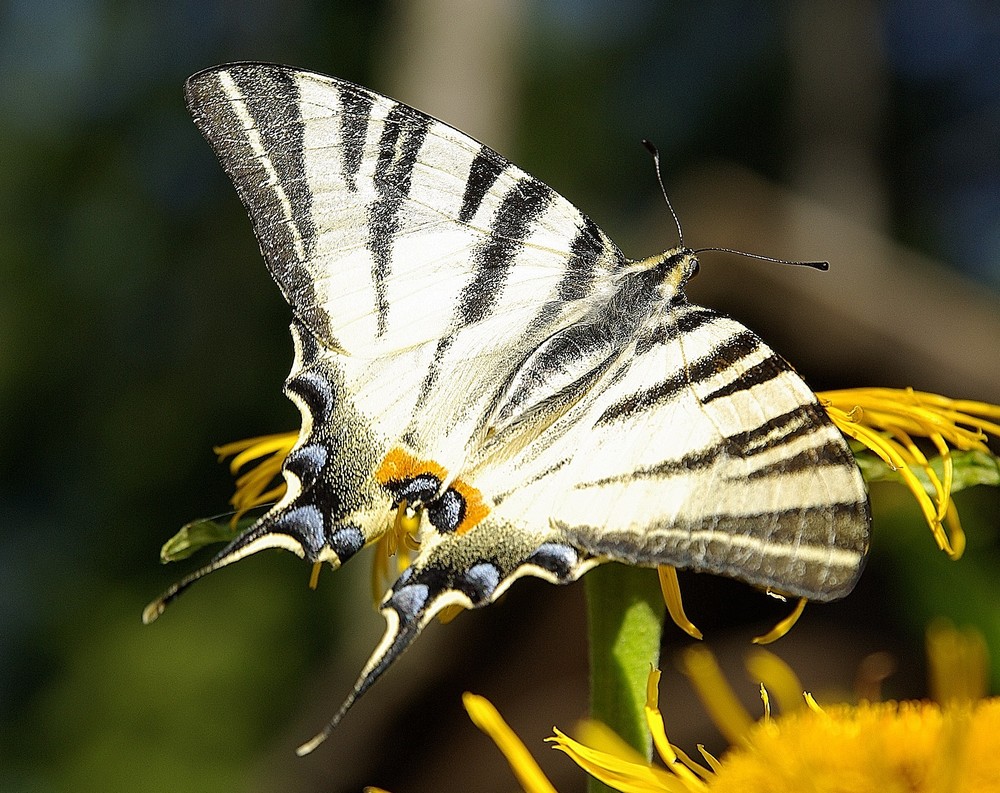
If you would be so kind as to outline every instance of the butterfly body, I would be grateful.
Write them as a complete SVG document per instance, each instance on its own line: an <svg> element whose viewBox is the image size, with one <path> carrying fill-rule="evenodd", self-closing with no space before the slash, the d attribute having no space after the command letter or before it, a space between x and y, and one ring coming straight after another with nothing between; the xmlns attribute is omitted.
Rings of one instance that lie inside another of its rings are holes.
<svg viewBox="0 0 1000 793"><path fill-rule="evenodd" d="M868 512L865 488L848 447L799 376L744 325L688 302L682 289L697 267L695 254L681 247L641 261L628 260L597 226L562 197L488 148L430 116L351 83L272 64L232 64L197 74L187 82L188 105L249 211L267 266L292 309L295 358L285 389L303 415L299 440L283 466L288 490L280 502L212 561L152 605L149 618L199 576L266 547L284 547L309 560L340 565L402 521L418 535L420 551L381 601L388 630L334 723L443 608L485 606L525 574L564 584L606 559L648 566L667 564L735 576L753 584L816 599L839 598L853 587L867 550Z"/></svg>

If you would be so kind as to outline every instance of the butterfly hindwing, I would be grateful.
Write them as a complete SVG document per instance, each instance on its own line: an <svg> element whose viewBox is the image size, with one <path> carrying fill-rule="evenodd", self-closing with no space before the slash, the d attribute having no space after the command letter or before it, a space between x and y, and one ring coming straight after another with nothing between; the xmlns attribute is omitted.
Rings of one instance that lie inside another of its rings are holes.
<svg viewBox="0 0 1000 793"><path fill-rule="evenodd" d="M567 544L555 530L532 531L492 514L463 535L450 534L434 535L386 594L379 608L386 621L386 633L361 672L350 695L323 730L297 750L300 755L310 752L330 734L354 703L407 648L434 617L449 607L476 608L490 604L503 594L516 579L530 575L555 583L569 583L600 562L600 558Z"/></svg>
<svg viewBox="0 0 1000 793"><path fill-rule="evenodd" d="M565 584L608 558L646 566L669 564L731 575L757 585L821 600L841 596L854 584L867 544L867 502L863 484L846 444L796 373L743 325L687 303L682 288L697 264L693 252L679 248L644 261L628 261L598 227L558 194L479 142L425 114L354 84L282 66L248 63L223 66L194 75L185 86L188 106L247 207L268 268L291 307L295 359L284 389L303 415L299 439L284 465L285 496L211 562L148 607L148 620L197 577L264 548L277 547L338 566L404 518L419 527L421 548L379 605L388 628L347 701L310 750L434 617L448 606L477 607L493 602L514 580L527 574Z"/></svg>

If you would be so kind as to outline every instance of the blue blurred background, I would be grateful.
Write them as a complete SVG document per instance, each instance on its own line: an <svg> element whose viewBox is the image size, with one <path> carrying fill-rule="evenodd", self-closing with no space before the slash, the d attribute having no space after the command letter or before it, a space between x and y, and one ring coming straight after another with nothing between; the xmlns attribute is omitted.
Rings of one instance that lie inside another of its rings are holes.
<svg viewBox="0 0 1000 793"><path fill-rule="evenodd" d="M362 558L307 590L308 565L285 553L263 554L204 581L151 628L139 625L141 607L192 565L158 566L158 548L183 522L224 511L232 484L211 453L212 444L297 427L298 415L279 390L291 359L287 308L269 279L239 201L185 112L180 89L189 73L229 60L275 60L347 78L423 108L490 144L570 198L636 258L677 244L642 138L660 146L668 190L692 246L734 246L784 258L831 260L829 274L707 254L691 297L741 317L796 364L814 386L903 385L1000 402L1000 7L990 2L656 2L652 0L453 0L122 3L97 0L12 1L0 16L0 791L341 791L375 783L397 791L514 789L498 755L460 712L461 690L489 695L530 743L562 791L582 790L582 775L540 742L554 723L567 728L585 711L586 681L582 588L520 582L502 604L431 629L318 752L301 761L291 751L336 709L381 632ZM866 654L885 649L899 665L886 695L924 696L923 628L935 614L980 627L1000 660L1000 562L996 491L963 493L959 503L971 542L965 560L952 564L939 553L904 490L886 485L872 495L877 515L872 561L857 593L842 604L809 608L797 629L776 646L818 696L849 696L855 671ZM753 635L781 615L781 608L744 586L684 575L689 611L732 671ZM667 675L662 705L674 741L723 748L681 680ZM686 638L667 628L664 667ZM755 685L736 678L754 711Z"/></svg>

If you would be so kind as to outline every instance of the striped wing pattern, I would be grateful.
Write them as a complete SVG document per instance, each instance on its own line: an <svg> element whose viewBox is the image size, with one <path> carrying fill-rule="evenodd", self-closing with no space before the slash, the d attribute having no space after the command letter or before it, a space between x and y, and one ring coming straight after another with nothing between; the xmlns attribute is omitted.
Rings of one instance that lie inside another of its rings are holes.
<svg viewBox="0 0 1000 793"><path fill-rule="evenodd" d="M421 550L381 602L388 631L334 720L299 752L310 751L442 608L455 604L470 608L493 602L517 577L533 575L564 584L605 559L649 566L668 564L734 576L753 584L815 599L839 598L852 589L866 554L869 518L865 488L847 445L795 371L743 325L687 302L682 287L697 266L693 252L678 248L643 261L628 261L595 224L546 186L472 138L407 106L347 82L280 66L247 63L223 66L194 75L186 85L188 106L247 207L267 265L291 307L295 359L285 389L303 414L299 441L283 467L288 491L280 503L200 570L183 580L147 609L147 621L200 576L269 546L338 566L384 533L401 514L421 522Z"/></svg>
<svg viewBox="0 0 1000 793"><path fill-rule="evenodd" d="M524 497L540 504L553 503L552 516L570 544L598 556L639 564L662 563L732 576L760 586L824 601L843 596L853 588L867 544L868 515L863 483L850 451L809 390L788 364L737 322L686 302L663 312L647 326L635 352L609 385L590 401L578 423L586 428L560 475L542 478L536 494L523 487Z"/></svg>
<svg viewBox="0 0 1000 793"><path fill-rule="evenodd" d="M287 69L245 65L195 75L187 84L188 101L197 124L217 151L249 211L268 266L302 326L326 350L343 353L336 362L357 409L366 414L375 431L392 441L402 428L412 446L430 448L449 469L459 467L488 400L510 376L524 354L560 326L578 320L610 284L608 277L625 259L594 223L551 190L479 143L417 111L349 83Z"/></svg>

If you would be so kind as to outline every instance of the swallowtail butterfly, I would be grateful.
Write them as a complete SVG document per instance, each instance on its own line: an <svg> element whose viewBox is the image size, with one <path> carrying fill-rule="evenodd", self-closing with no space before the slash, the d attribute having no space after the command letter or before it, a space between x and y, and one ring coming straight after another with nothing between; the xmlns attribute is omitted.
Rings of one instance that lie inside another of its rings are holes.
<svg viewBox="0 0 1000 793"><path fill-rule="evenodd" d="M337 568L403 518L420 527L420 552L383 597L380 608L388 628L338 715L300 754L312 749L443 608L489 605L522 575L566 584L606 559L642 566L670 565L735 577L753 585L822 601L849 593L865 558L870 520L865 486L848 446L798 374L742 324L686 301L683 287L698 266L694 251L681 247L638 261L627 259L596 225L557 193L479 142L411 107L345 81L277 65L241 63L196 73L186 84L187 105L235 186L250 215L268 268L291 307L294 362L284 389L303 416L298 442L282 466L287 494L203 568L179 582L146 610L147 622L199 577L265 548L278 547Z"/></svg>

